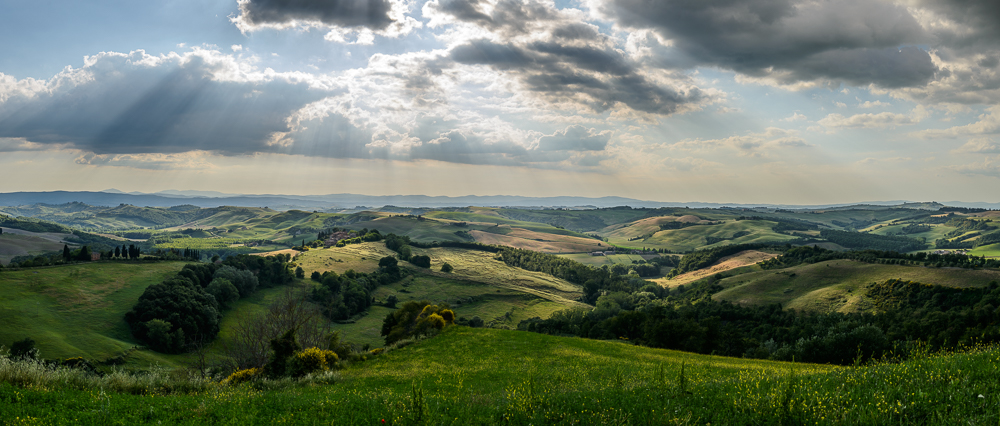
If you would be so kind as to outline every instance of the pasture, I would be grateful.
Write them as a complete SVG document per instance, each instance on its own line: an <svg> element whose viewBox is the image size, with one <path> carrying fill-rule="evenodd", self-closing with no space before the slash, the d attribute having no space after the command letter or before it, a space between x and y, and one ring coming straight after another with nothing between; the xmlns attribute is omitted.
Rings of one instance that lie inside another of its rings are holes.
<svg viewBox="0 0 1000 426"><path fill-rule="evenodd" d="M806 264L784 269L750 272L725 278L718 283L726 288L712 297L716 300L724 300L739 304L758 305L777 303L788 309L825 312L831 311L846 312L861 312L871 308L863 296L866 286L891 279L899 279L953 287L980 287L995 281L1000 282L1000 270L975 270L955 268L934 268L919 266L885 265L864 263L851 260L831 260L813 264Z"/></svg>

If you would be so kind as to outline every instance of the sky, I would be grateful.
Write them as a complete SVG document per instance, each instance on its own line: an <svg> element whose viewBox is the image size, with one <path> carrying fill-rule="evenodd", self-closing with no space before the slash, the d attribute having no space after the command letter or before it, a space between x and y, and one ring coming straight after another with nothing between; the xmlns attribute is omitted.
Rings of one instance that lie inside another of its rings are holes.
<svg viewBox="0 0 1000 426"><path fill-rule="evenodd" d="M201 190L254 194L617 196L672 202L823 204L889 200L1000 202L1000 2L989 0L235 0L92 1L0 0L0 192L116 189L124 191Z"/></svg>

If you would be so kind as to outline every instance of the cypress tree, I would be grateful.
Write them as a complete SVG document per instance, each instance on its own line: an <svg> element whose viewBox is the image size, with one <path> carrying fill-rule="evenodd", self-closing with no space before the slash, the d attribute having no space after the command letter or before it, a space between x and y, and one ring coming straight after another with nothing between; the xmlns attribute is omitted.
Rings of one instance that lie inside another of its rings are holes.
<svg viewBox="0 0 1000 426"><path fill-rule="evenodd" d="M62 257L63 255L64 260L69 260L71 256L70 251L70 250L68 247L68 245L64 245L63 252Z"/></svg>

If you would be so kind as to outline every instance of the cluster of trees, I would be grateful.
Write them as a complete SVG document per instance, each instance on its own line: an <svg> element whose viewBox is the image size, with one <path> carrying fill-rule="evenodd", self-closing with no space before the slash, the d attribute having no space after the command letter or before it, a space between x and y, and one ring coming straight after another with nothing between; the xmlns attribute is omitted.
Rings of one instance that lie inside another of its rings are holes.
<svg viewBox="0 0 1000 426"><path fill-rule="evenodd" d="M287 254L267 257L242 255L227 259L222 264L208 263L187 264L173 277L147 288L133 307L125 316L125 320L136 338L154 350L167 353L181 353L211 341L218 334L222 311L228 309L234 302L255 292L257 288L283 285L292 281Z"/></svg>
<svg viewBox="0 0 1000 426"><path fill-rule="evenodd" d="M396 258L389 256L380 259L378 269L370 273L359 273L349 269L343 275L332 271L321 273L313 272L311 279L321 284L314 288L311 294L311 300L320 306L322 314L334 320L345 320L366 310L373 302L372 294L378 286L388 284L400 279L400 270Z"/></svg>
<svg viewBox="0 0 1000 426"><path fill-rule="evenodd" d="M860 251L834 251L815 246L800 246L802 247L787 248L782 255L759 263L763 269L780 269L802 264L811 264L830 260L841 259L853 260L868 263L907 265L935 267L988 268L1000 268L1000 259L988 259L984 256L979 257L958 253L939 254L922 252L906 254L893 251L864 250Z"/></svg>
<svg viewBox="0 0 1000 426"><path fill-rule="evenodd" d="M822 238L847 248L861 250L875 250L905 252L917 250L924 248L925 244L920 240L901 236L891 236L868 233L831 230L824 230L819 234Z"/></svg>
<svg viewBox="0 0 1000 426"><path fill-rule="evenodd" d="M866 295L875 300L879 309L876 313L856 314L826 313L803 313L781 309L779 305L747 307L701 298L694 302L689 298L657 297L652 293L609 293L599 298L595 309L589 311L578 309L556 312L547 320L533 319L520 322L519 329L558 335L569 335L602 339L625 339L647 346L729 356L810 362L844 364L888 356L905 356L905 351L925 343L932 349L953 348L963 344L1000 341L1000 292L996 283L982 289L957 289L891 280L872 287Z"/></svg>
<svg viewBox="0 0 1000 426"><path fill-rule="evenodd" d="M632 292L650 284L635 275L621 275L614 273L606 264L601 268L593 268L571 260L548 254L508 247L502 247L498 254L499 259L509 266L517 267L531 271L543 272L579 285L583 287L583 303L594 304L602 292L613 291L621 291Z"/></svg>
<svg viewBox="0 0 1000 426"><path fill-rule="evenodd" d="M387 315L383 322L381 333L387 346L404 339L432 334L455 322L455 315L448 304L434 305L427 301L411 301L406 303L399 309Z"/></svg>

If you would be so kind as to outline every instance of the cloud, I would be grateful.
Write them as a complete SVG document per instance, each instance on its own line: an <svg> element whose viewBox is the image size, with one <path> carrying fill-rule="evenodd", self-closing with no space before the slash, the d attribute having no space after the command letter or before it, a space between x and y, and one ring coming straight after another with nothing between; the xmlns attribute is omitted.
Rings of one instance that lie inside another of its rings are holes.
<svg viewBox="0 0 1000 426"><path fill-rule="evenodd" d="M790 116L783 119L781 119L781 121L792 122L799 121L803 121L808 120L806 116L797 112Z"/></svg>
<svg viewBox="0 0 1000 426"><path fill-rule="evenodd" d="M933 78L936 68L928 52L912 45L926 39L924 30L904 6L880 1L858 0L829 0L807 1L779 0L702 1L664 0L653 2L642 0L589 0L591 7L626 29L653 29L682 55L695 64L718 66L752 76L773 78L781 84L792 84L803 81L826 80L842 81L854 85L874 84L887 88L922 86Z"/></svg>
<svg viewBox="0 0 1000 426"><path fill-rule="evenodd" d="M538 149L544 151L601 151L605 149L611 136L612 131L606 131L598 132L594 129L578 125L572 125L561 131L558 131L551 135L547 135L538 139Z"/></svg>
<svg viewBox="0 0 1000 426"><path fill-rule="evenodd" d="M263 29L318 28L328 28L332 31L324 38L328 40L344 42L347 35L357 35L359 44L371 44L373 34L391 37L399 37L422 25L407 14L409 7L405 0L238 0L240 14L230 19L242 32L251 32Z"/></svg>
<svg viewBox="0 0 1000 426"><path fill-rule="evenodd" d="M792 148L810 148L814 146L799 137L797 131L770 127L763 132L756 133L752 132L739 136L734 136L718 139L688 139L669 145L670 148L686 151L711 151L721 149L736 151L740 156L753 157L765 157Z"/></svg>
<svg viewBox="0 0 1000 426"><path fill-rule="evenodd" d="M913 134L920 137L928 139L937 138L952 138L964 135L973 135L1000 134L1000 106L995 106L988 109L988 112L979 116L979 121L965 125L952 127L947 129L931 129L914 132Z"/></svg>
<svg viewBox="0 0 1000 426"><path fill-rule="evenodd" d="M138 50L127 54L107 52L86 58L84 66L78 69L68 68L41 85L31 82L0 92L0 137L21 138L39 144L59 144L98 154L174 153L203 150L230 155L279 151L278 147L269 145L272 135L290 130L286 119L290 114L308 103L334 93L329 83L308 75L296 73L286 74L257 70L251 65L219 52L195 48L187 53L152 56ZM18 87L33 86L34 92L18 91Z"/></svg>
<svg viewBox="0 0 1000 426"><path fill-rule="evenodd" d="M847 117L838 113L833 113L818 121L819 124L827 128L884 128L915 124L920 121L908 115L888 112L880 113L866 113L858 114Z"/></svg>
<svg viewBox="0 0 1000 426"><path fill-rule="evenodd" d="M950 167L951 169L957 172L970 175L978 175L996 177L1000 177L1000 156L994 156L990 157L986 157L980 162Z"/></svg>
<svg viewBox="0 0 1000 426"><path fill-rule="evenodd" d="M597 26L580 21L584 18L579 11L558 9L551 3L534 0L502 0L492 3L481 0L431 0L424 5L423 14L430 18L429 27L453 27L451 35L444 36L453 44L447 60L459 65L485 67L516 79L522 89L548 103L559 105L580 105L596 113L627 108L641 113L667 115L691 109L708 100L709 96L692 84L690 78L680 74L653 74L618 50L613 40L599 32Z"/></svg>
<svg viewBox="0 0 1000 426"><path fill-rule="evenodd" d="M954 153L990 154L1000 154L1000 143L997 142L991 139L975 139L967 142L962 146L952 151Z"/></svg>

